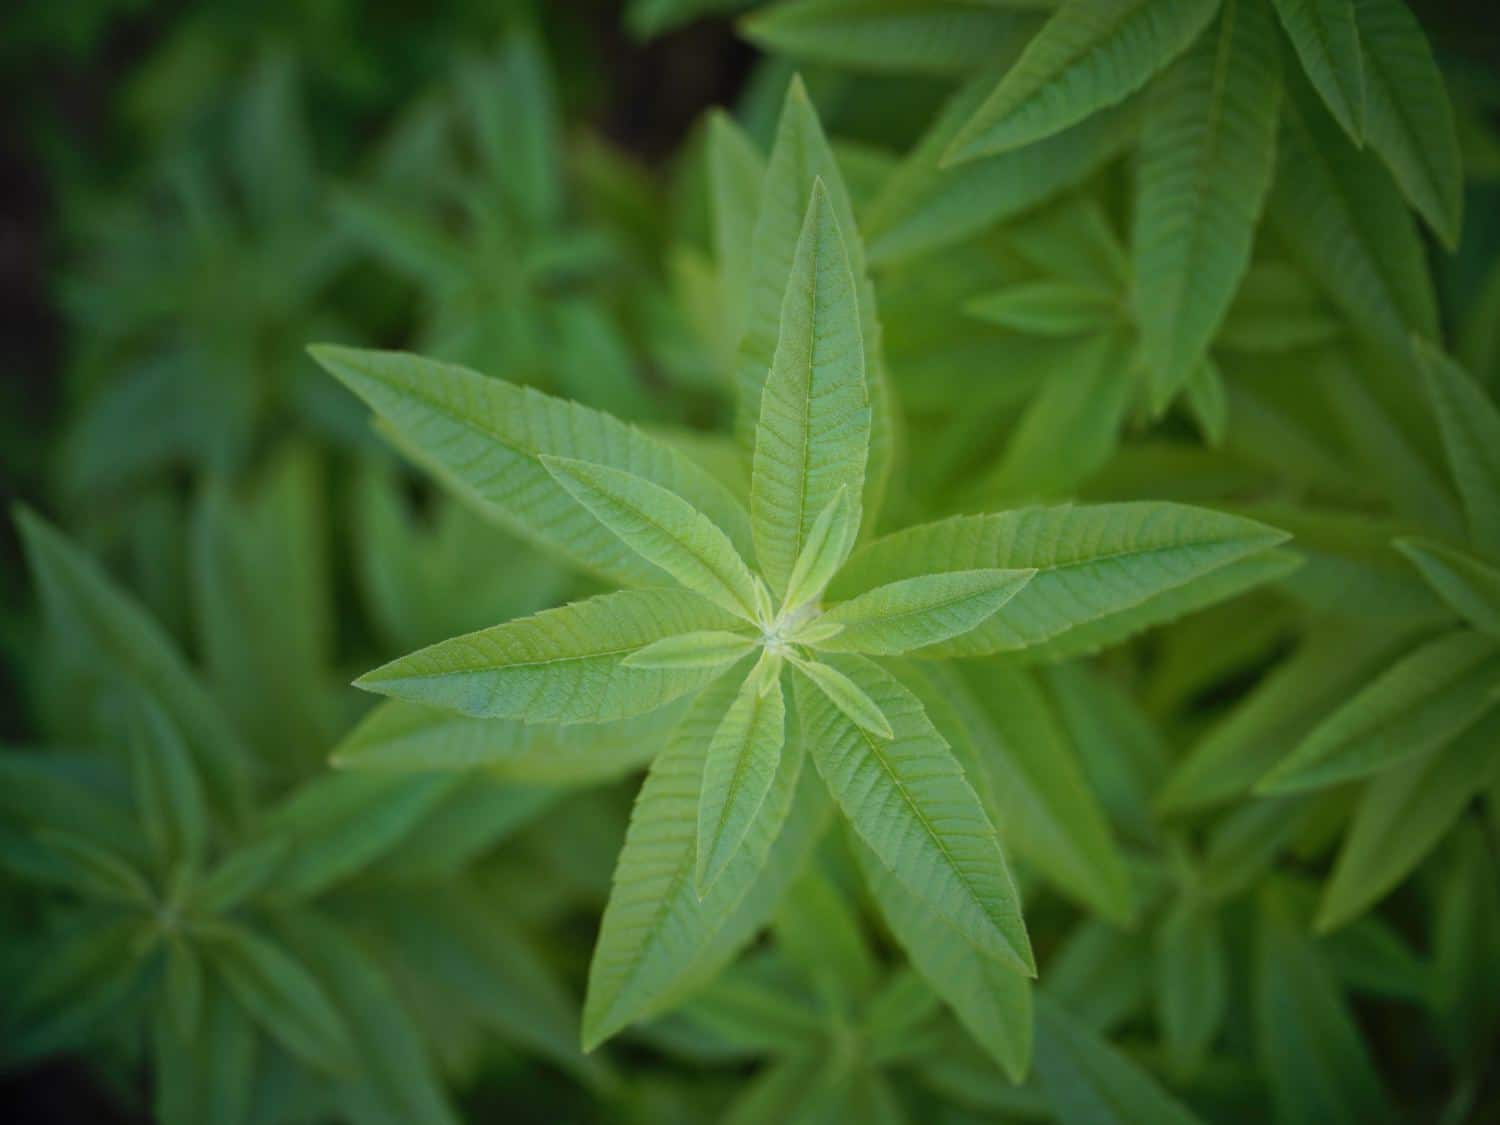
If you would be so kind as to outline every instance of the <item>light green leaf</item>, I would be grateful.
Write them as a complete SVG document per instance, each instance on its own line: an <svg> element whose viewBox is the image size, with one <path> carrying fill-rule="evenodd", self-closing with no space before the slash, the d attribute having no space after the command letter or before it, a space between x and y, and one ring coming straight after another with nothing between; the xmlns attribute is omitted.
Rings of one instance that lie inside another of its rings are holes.
<svg viewBox="0 0 1500 1125"><path fill-rule="evenodd" d="M808 748L819 771L856 832L903 884L985 954L1030 976L1036 971L1020 910L1020 902L993 829L977 797L947 745L927 717L916 697L877 665L859 656L836 657L838 671L867 694L893 729L889 740L872 736L804 678L798 680L797 705Z"/></svg>
<svg viewBox="0 0 1500 1125"><path fill-rule="evenodd" d="M1117 296L1105 289L1061 279L1045 279L1012 284L998 291L972 299L964 305L965 313L991 324L1029 335L1069 337L1102 331L1121 323L1123 309Z"/></svg>
<svg viewBox="0 0 1500 1125"><path fill-rule="evenodd" d="M1414 564L1428 583L1446 603L1477 629L1500 640L1500 570L1483 562L1467 552L1426 539L1401 539L1393 545Z"/></svg>
<svg viewBox="0 0 1500 1125"><path fill-rule="evenodd" d="M142 824L160 859L169 863L181 861L196 869L203 859L208 839L208 818L202 791L185 744L160 707L145 697L131 713L130 740L134 792Z"/></svg>
<svg viewBox="0 0 1500 1125"><path fill-rule="evenodd" d="M854 286L851 308L857 309L857 335L870 411L868 422L869 459L862 467L863 492L850 495L867 528L875 522L895 451L897 423L882 359L875 295L845 182L802 81L794 77L787 90L765 178L753 238L745 336L741 343L738 377L740 398L735 427L745 450L754 452L763 415L763 392L782 344L783 317L798 254L809 216L819 209L808 206L817 180L823 181L825 204L821 238L832 234L843 250ZM824 478L815 483L819 496L799 529L803 535L841 482ZM761 558L762 575L784 580L797 554L791 549L778 577ZM824 253L817 264L829 281L840 272ZM772 581L774 592L781 593L781 585Z"/></svg>
<svg viewBox="0 0 1500 1125"><path fill-rule="evenodd" d="M1180 1078L1188 1078L1199 1070L1221 1026L1227 1010L1229 986L1228 956L1217 918L1211 909L1184 904L1175 909L1155 934L1157 1016L1170 1064Z"/></svg>
<svg viewBox="0 0 1500 1125"><path fill-rule="evenodd" d="M1009 966L981 954L963 935L902 884L868 847L856 840L855 850L865 882L896 939L917 970L980 1045L1015 1084L1023 1081L1030 1067L1032 1044L1032 983Z"/></svg>
<svg viewBox="0 0 1500 1125"><path fill-rule="evenodd" d="M790 574L820 514L842 487L853 496L861 496L869 451L871 418L858 301L842 234L821 179L815 181L788 281L776 351L760 399L760 416L756 429L751 494L752 527L762 571L776 596L785 595Z"/></svg>
<svg viewBox="0 0 1500 1125"><path fill-rule="evenodd" d="M1136 114L1134 103L1105 110L1042 141L948 169L940 167L941 159L961 127L1004 73L1005 65L989 67L954 95L925 135L890 176L882 190L861 216L872 264L892 263L949 245L1040 203L1083 179L1118 154L1134 138Z"/></svg>
<svg viewBox="0 0 1500 1125"><path fill-rule="evenodd" d="M1069 0L1048 21L952 142L945 159L953 164L1011 149L1049 136L1136 91L1194 41L1213 16L1219 0Z"/></svg>
<svg viewBox="0 0 1500 1125"><path fill-rule="evenodd" d="M725 335L731 348L737 348L744 333L750 280L753 273L751 247L766 162L742 128L720 109L709 113L706 141L708 174L712 203L713 243L722 294Z"/></svg>
<svg viewBox="0 0 1500 1125"><path fill-rule="evenodd" d="M1374 779L1364 791L1322 899L1316 921L1319 931L1333 930L1358 916L1388 893L1432 850L1470 802L1500 772L1500 758L1494 751L1500 736L1500 719L1491 714L1444 747L1428 751Z"/></svg>
<svg viewBox="0 0 1500 1125"><path fill-rule="evenodd" d="M79 677L92 681L107 679L132 684L162 707L189 745L211 795L225 811L241 813L248 797L247 752L228 720L202 686L162 628L94 562L38 516L21 507L15 516L46 617L48 642L60 646L59 656Z"/></svg>
<svg viewBox="0 0 1500 1125"><path fill-rule="evenodd" d="M1257 792L1278 793L1321 787L1381 771L1448 743L1499 702L1494 689L1500 681L1500 643L1472 631L1459 631L1430 642L1393 665L1316 727L1300 744L1257 785Z"/></svg>
<svg viewBox="0 0 1500 1125"><path fill-rule="evenodd" d="M699 801L708 746L738 687L725 680L703 694L653 763L638 796L593 955L583 1019L583 1047L590 1050L629 1024L662 1009L685 978L701 972L701 959L721 929L733 925L737 908L749 897L791 807L804 756L799 740L788 739L769 793L733 858L700 901L694 887Z"/></svg>
<svg viewBox="0 0 1500 1125"><path fill-rule="evenodd" d="M192 891L191 902L196 909L209 914L229 912L263 889L276 873L291 847L290 841L284 838L259 841L232 851Z"/></svg>
<svg viewBox="0 0 1500 1125"><path fill-rule="evenodd" d="M1037 21L1030 12L1005 10L1003 5L983 5L954 0L786 0L745 18L740 24L743 35L762 48L803 60L862 71L947 75L963 75L993 58L996 52L1033 33Z"/></svg>
<svg viewBox="0 0 1500 1125"><path fill-rule="evenodd" d="M1061 1125L1194 1125L1199 1119L1163 1089L1150 1074L1062 1009L1044 992L1037 1000L1035 1066L1046 1102Z"/></svg>
<svg viewBox="0 0 1500 1125"><path fill-rule="evenodd" d="M943 692L962 708L980 767L989 779L995 817L1004 843L1063 891L1119 925L1128 925L1136 911L1131 881L1107 819L1084 774L1072 741L1030 672L1002 667L990 661L963 665L963 675Z"/></svg>
<svg viewBox="0 0 1500 1125"><path fill-rule="evenodd" d="M683 498L716 523L743 554L751 546L747 513L724 487L676 451L608 415L462 368L406 354L321 346L311 349L315 359L361 397L393 428L403 448L499 524L558 553L570 561L612 579L633 584L660 584L662 571L642 559L573 499L539 461L540 454L585 460L635 474Z"/></svg>
<svg viewBox="0 0 1500 1125"><path fill-rule="evenodd" d="M775 780L785 739L785 703L779 678L765 691L755 675L746 678L714 733L707 750L697 821L695 889L701 900L738 851L768 795Z"/></svg>
<svg viewBox="0 0 1500 1125"><path fill-rule="evenodd" d="M757 647L755 639L746 635L721 631L699 631L664 638L626 656L623 662L626 667L661 670L711 668L724 668L744 658Z"/></svg>
<svg viewBox="0 0 1500 1125"><path fill-rule="evenodd" d="M356 1069L357 1055L347 1024L332 1004L324 989L303 964L279 945L238 926L217 931L208 952L213 965L240 1004L261 1024L265 1032L301 1059L321 1070L346 1074Z"/></svg>
<svg viewBox="0 0 1500 1125"><path fill-rule="evenodd" d="M1206 357L1189 379L1186 389L1187 404L1207 444L1212 447L1222 446L1229 424L1229 407L1228 392L1223 374L1211 357Z"/></svg>
<svg viewBox="0 0 1500 1125"><path fill-rule="evenodd" d="M1440 426L1449 466L1460 493L1473 545L1487 555L1500 557L1500 410L1465 371L1436 348L1420 340L1414 346Z"/></svg>
<svg viewBox="0 0 1500 1125"><path fill-rule="evenodd" d="M1402 0L1353 0L1363 58L1366 100L1366 136L1371 147L1381 155L1409 200L1451 250L1458 242L1463 198L1463 177L1457 133L1446 89L1423 30Z"/></svg>
<svg viewBox="0 0 1500 1125"><path fill-rule="evenodd" d="M830 598L842 600L882 584L931 573L977 569L1034 569L1038 572L1005 609L969 633L932 648L931 656L974 656L1035 646L1128 613L1134 630L1151 625L1158 605L1168 618L1183 610L1170 597L1218 570L1265 551L1284 540L1284 534L1259 523L1201 509L1166 503L1124 503L1108 505L1027 509L995 515L964 516L910 528L878 540L857 551L829 589Z"/></svg>
<svg viewBox="0 0 1500 1125"><path fill-rule="evenodd" d="M682 584L730 612L752 621L757 617L758 600L755 579L727 536L706 516L677 495L638 476L601 465L542 454L539 460L570 494L642 558L670 574Z"/></svg>
<svg viewBox="0 0 1500 1125"><path fill-rule="evenodd" d="M1363 145L1366 117L1366 88L1365 65L1353 0L1274 0L1283 26L1309 79L1332 114L1357 145Z"/></svg>
<svg viewBox="0 0 1500 1125"><path fill-rule="evenodd" d="M1271 884L1261 892L1254 981L1255 1023L1261 1072L1269 1082L1277 1120L1296 1125L1313 1125L1339 1120L1379 1123L1393 1120L1378 1074L1332 977L1328 974L1282 886Z"/></svg>
<svg viewBox="0 0 1500 1125"><path fill-rule="evenodd" d="M643 714L709 682L718 669L648 669L625 667L623 657L665 637L692 632L733 628L738 620L690 591L640 590L608 594L436 644L366 674L355 685L414 702L483 717L518 718L530 723L597 723Z"/></svg>
<svg viewBox="0 0 1500 1125"><path fill-rule="evenodd" d="M854 545L858 532L858 515L853 508L848 487L841 487L828 502L810 530L788 579L785 603L789 608L797 608L817 598L846 560Z"/></svg>
<svg viewBox="0 0 1500 1125"><path fill-rule="evenodd" d="M1133 235L1133 293L1154 409L1162 410L1198 369L1248 267L1253 237L1272 179L1281 88L1279 50L1274 23L1262 0L1223 0L1218 23L1152 87L1146 111L1138 160Z"/></svg>
<svg viewBox="0 0 1500 1125"><path fill-rule="evenodd" d="M1404 346L1409 332L1434 335L1437 323L1436 304L1418 231L1389 176L1372 155L1351 148L1321 106L1308 94L1287 97L1277 147L1277 169L1267 213L1290 256L1343 311L1353 325L1371 339L1393 350Z"/></svg>
<svg viewBox="0 0 1500 1125"><path fill-rule="evenodd" d="M793 666L823 697L863 731L882 739L890 739L894 737L890 721L871 697L846 675L830 665L821 661L792 659Z"/></svg>
<svg viewBox="0 0 1500 1125"><path fill-rule="evenodd" d="M1030 570L970 570L915 577L880 586L831 607L818 620L842 626L839 632L817 644L823 650L887 655L910 652L963 635L983 623L1020 592L1037 572Z"/></svg>

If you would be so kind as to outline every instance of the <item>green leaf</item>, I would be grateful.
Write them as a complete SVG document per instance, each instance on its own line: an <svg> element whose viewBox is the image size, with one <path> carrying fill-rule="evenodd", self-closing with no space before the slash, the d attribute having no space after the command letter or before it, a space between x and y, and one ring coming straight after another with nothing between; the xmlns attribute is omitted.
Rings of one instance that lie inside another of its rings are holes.
<svg viewBox="0 0 1500 1125"><path fill-rule="evenodd" d="M660 670L705 668L723 668L738 662L757 648L755 639L746 635L721 631L699 631L664 638L631 653L622 661L627 667Z"/></svg>
<svg viewBox="0 0 1500 1125"><path fill-rule="evenodd" d="M1277 545L1285 534L1255 522L1191 507L1164 503L1125 503L1108 505L1027 509L995 515L965 516L913 527L878 540L857 551L829 589L830 598L841 600L886 583L925 574L977 569L1035 569L1037 573L1004 609L971 632L931 648L930 656L974 656L1038 646L1129 613L1134 630L1151 625L1158 605L1167 619L1181 611L1170 599L1212 573Z"/></svg>
<svg viewBox="0 0 1500 1125"><path fill-rule="evenodd" d="M1192 43L1214 15L1219 0L1069 0L1047 22L978 110L970 117L947 151L946 162L957 163L1011 149L1047 137L1132 94Z"/></svg>
<svg viewBox="0 0 1500 1125"><path fill-rule="evenodd" d="M196 869L204 857L208 834L208 817L201 788L187 748L161 708L151 699L142 699L131 714L130 741L135 796L142 823L160 858L169 864L179 860Z"/></svg>
<svg viewBox="0 0 1500 1125"><path fill-rule="evenodd" d="M694 887L699 801L708 746L738 687L725 680L703 694L651 766L637 799L594 951L583 1018L583 1047L590 1050L630 1023L662 1009L682 980L699 968L698 960L750 893L792 805L804 754L799 740L789 738L768 795L734 856L700 901Z"/></svg>
<svg viewBox="0 0 1500 1125"><path fill-rule="evenodd" d="M828 502L810 530L789 576L785 600L787 607L798 608L818 598L852 551L858 532L858 516L851 503L849 490L842 486Z"/></svg>
<svg viewBox="0 0 1500 1125"><path fill-rule="evenodd" d="M1046 1102L1061 1125L1191 1125L1199 1119L1163 1089L1147 1072L1075 1019L1044 993L1037 1000L1035 1066Z"/></svg>
<svg viewBox="0 0 1500 1125"><path fill-rule="evenodd" d="M861 451L863 493L850 493L865 525L872 525L880 506L895 447L897 423L881 355L876 299L843 177L800 77L788 86L762 190L753 238L746 325L739 356L737 432L747 452L755 450L764 411L762 397L783 342L783 321L799 249L809 234L815 241L805 249L809 254L819 242L837 258L845 257L854 288L845 316L856 310L863 390L869 401L867 466ZM820 473L812 488L819 496L797 530L799 543L840 483ZM824 282L837 283L843 278L840 265L823 252L816 264ZM778 575L764 558L760 559L763 577L784 581L797 555L790 549ZM819 179L823 185L823 206L809 206ZM808 219L818 215L818 230L807 231ZM843 357L839 367L851 368L851 357ZM755 535L758 552L764 531ZM781 593L781 585L772 580L774 592Z"/></svg>
<svg viewBox="0 0 1500 1125"><path fill-rule="evenodd" d="M1368 785L1359 802L1347 836L1325 890L1315 924L1321 932L1334 929L1357 917L1397 885L1434 848L1472 799L1500 772L1500 758L1494 753L1500 734L1500 719L1491 714L1446 746L1431 750L1384 773Z"/></svg>
<svg viewBox="0 0 1500 1125"><path fill-rule="evenodd" d="M1020 592L1036 572L1027 570L971 570L916 577L877 587L828 609L819 621L842 626L838 633L816 645L823 650L887 655L909 652L963 635L983 623Z"/></svg>
<svg viewBox="0 0 1500 1125"><path fill-rule="evenodd" d="M406 354L317 345L313 357L376 411L396 432L404 449L498 523L605 577L633 584L660 584L661 570L645 562L576 501L540 462L540 455L585 460L631 473L680 496L715 522L743 554L750 546L748 515L724 487L674 450L611 416L462 368Z"/></svg>
<svg viewBox="0 0 1500 1125"><path fill-rule="evenodd" d="M1393 1120L1378 1074L1331 976L1325 970L1281 886L1272 883L1261 892L1255 956L1254 1004L1260 1071L1269 1083L1278 1121L1306 1125L1337 1120L1380 1122Z"/></svg>
<svg viewBox="0 0 1500 1125"><path fill-rule="evenodd" d="M1279 50L1272 18L1261 0L1223 0L1217 26L1153 85L1147 106L1138 161L1132 251L1133 294L1154 408L1160 412L1199 368L1249 264L1252 241L1272 179L1281 88Z"/></svg>
<svg viewBox="0 0 1500 1125"><path fill-rule="evenodd" d="M154 1021L154 1112L163 1125L193 1125L205 1121L235 1125L249 1121L256 1077L257 1035L250 1019L221 983L210 978L204 990L202 1026L192 1035L185 1034L176 1026L168 1010L159 1010Z"/></svg>
<svg viewBox="0 0 1500 1125"><path fill-rule="evenodd" d="M1184 1079L1199 1071L1225 1018L1228 1003L1229 981L1228 956L1217 918L1212 910L1184 905L1176 908L1155 933L1157 1015L1169 1061L1176 1074Z"/></svg>
<svg viewBox="0 0 1500 1125"><path fill-rule="evenodd" d="M165 1000L168 1012L183 1040L191 1043L196 1036L203 1005L204 973L202 962L193 946L180 939L170 939L166 944Z"/></svg>
<svg viewBox="0 0 1500 1125"><path fill-rule="evenodd" d="M774 594L785 595L790 574L818 518L841 488L861 496L869 451L871 419L858 300L843 237L823 182L815 182L788 279L776 351L760 398L751 489L751 509L757 556Z"/></svg>
<svg viewBox="0 0 1500 1125"><path fill-rule="evenodd" d="M433 645L364 675L355 686L414 702L481 717L518 718L530 723L598 723L646 713L708 683L718 669L645 669L623 665L624 657L670 635L731 628L739 621L690 591L642 590L607 594Z"/></svg>
<svg viewBox="0 0 1500 1125"><path fill-rule="evenodd" d="M154 903L155 896L144 875L126 859L72 832L41 829L36 834L36 842L54 859L56 877L64 884L86 895L129 904L138 907Z"/></svg>
<svg viewBox="0 0 1500 1125"><path fill-rule="evenodd" d="M1405 346L1408 332L1434 336L1437 324L1436 302L1416 227L1387 173L1371 154L1352 149L1320 105L1307 95L1287 97L1278 142L1277 171L1267 212L1290 256L1337 304L1356 328L1391 351Z"/></svg>
<svg viewBox="0 0 1500 1125"><path fill-rule="evenodd" d="M23 507L15 513L28 560L42 600L50 642L66 647L61 655L85 677L127 682L157 701L185 738L211 794L222 808L236 814L243 810L248 790L245 748L219 708L197 680L165 632L90 559L48 524Z"/></svg>
<svg viewBox="0 0 1500 1125"><path fill-rule="evenodd" d="M1030 1066L1032 1045L1032 998L1030 981L1008 966L978 952L963 935L904 886L866 845L857 842L855 849L865 881L892 933L915 967L974 1038L1015 1084L1023 1081Z"/></svg>
<svg viewBox="0 0 1500 1125"><path fill-rule="evenodd" d="M1466 552L1426 539L1400 539L1393 545L1414 564L1431 587L1451 608L1477 629L1500 640L1500 571Z"/></svg>
<svg viewBox="0 0 1500 1125"><path fill-rule="evenodd" d="M196 908L210 914L230 912L265 887L276 873L290 848L288 839L272 839L259 841L233 851L194 888L191 901Z"/></svg>
<svg viewBox="0 0 1500 1125"><path fill-rule="evenodd" d="M725 334L732 348L737 348L745 330L749 284L752 274L751 248L762 183L767 162L744 131L723 111L713 110L709 112L706 144L709 183L712 200L713 242L722 293Z"/></svg>
<svg viewBox="0 0 1500 1125"><path fill-rule="evenodd" d="M1104 330L1120 322L1122 310L1117 296L1105 289L1061 279L1045 279L1011 284L998 291L972 299L964 305L965 313L991 324L1029 335L1068 337Z"/></svg>
<svg viewBox="0 0 1500 1125"><path fill-rule="evenodd" d="M877 665L859 656L836 657L836 670L866 693L893 729L889 740L872 736L804 679L798 679L797 705L810 753L827 785L858 835L907 887L985 954L1032 976L1036 971L1020 910L1020 902L990 822L948 746L930 722L916 697Z"/></svg>
<svg viewBox="0 0 1500 1125"><path fill-rule="evenodd" d="M1005 71L1002 67L988 67L956 93L921 139L896 169L861 217L872 264L893 263L950 245L1043 202L1086 177L1113 158L1134 139L1136 114L1133 103L1099 112L1081 122L1033 144L945 169L939 163L959 130Z"/></svg>
<svg viewBox="0 0 1500 1125"><path fill-rule="evenodd" d="M267 1033L300 1058L320 1070L347 1074L357 1067L357 1054L348 1027L322 987L305 966L279 945L237 926L216 931L208 956L239 1003L256 1019Z"/></svg>
<svg viewBox="0 0 1500 1125"><path fill-rule="evenodd" d="M613 778L642 764L655 754L655 742L669 733L681 716L681 708L670 706L641 717L608 724L578 724L561 727L538 727L516 720L478 719L391 699L378 705L332 750L331 763L340 768L400 771L466 770L482 767L497 777L530 782L563 782Z"/></svg>
<svg viewBox="0 0 1500 1125"><path fill-rule="evenodd" d="M960 707L977 758L994 796L992 807L1006 847L1016 852L1067 894L1120 925L1129 924L1136 910L1130 878L1104 813L1083 772L1074 744L1030 672L978 662L963 666L963 675L942 692Z"/></svg>
<svg viewBox="0 0 1500 1125"><path fill-rule="evenodd" d="M1426 644L1388 669L1321 723L1257 785L1257 791L1266 793L1289 792L1325 786L1375 773L1450 742L1496 704L1495 686L1500 680L1500 643L1471 631L1457 631Z"/></svg>
<svg viewBox="0 0 1500 1125"><path fill-rule="evenodd" d="M737 853L775 782L785 738L785 703L779 678L764 691L757 677L752 675L745 680L712 737L707 750L697 822L695 889L701 899Z"/></svg>
<svg viewBox="0 0 1500 1125"><path fill-rule="evenodd" d="M894 737L890 722L881 709L859 685L837 669L822 661L793 659L793 666L823 697L863 731L882 739L890 739Z"/></svg>
<svg viewBox="0 0 1500 1125"><path fill-rule="evenodd" d="M1353 0L1273 0L1282 24L1308 77L1330 111L1357 146L1363 144L1366 118L1366 89L1365 62Z"/></svg>
<svg viewBox="0 0 1500 1125"><path fill-rule="evenodd" d="M1432 1005L1439 1018L1448 1049L1470 1072L1482 1072L1500 1024L1500 997L1488 985L1500 944L1500 882L1493 850L1476 823L1460 828L1441 874L1434 914Z"/></svg>
<svg viewBox="0 0 1500 1125"><path fill-rule="evenodd" d="M1441 428L1445 451L1453 479L1457 483L1474 546L1487 555L1500 556L1500 410L1465 371L1437 349L1419 339L1414 348Z"/></svg>
<svg viewBox="0 0 1500 1125"><path fill-rule="evenodd" d="M730 612L753 622L761 605L754 578L728 537L707 517L682 498L636 475L592 463L542 455L540 461L571 495L640 556L670 574L682 584Z"/></svg>
<svg viewBox="0 0 1500 1125"><path fill-rule="evenodd" d="M1408 199L1450 249L1458 243L1463 199L1463 177L1457 133L1445 86L1422 28L1402 0L1353 0L1363 58L1366 100L1365 134L1371 147L1385 160Z"/></svg>
<svg viewBox="0 0 1500 1125"><path fill-rule="evenodd" d="M978 5L957 0L787 0L759 11L741 21L742 34L762 48L798 59L862 71L963 76L1035 29L1035 17L1026 12L1005 10L1003 5Z"/></svg>
<svg viewBox="0 0 1500 1125"><path fill-rule="evenodd" d="M1228 391L1223 374L1211 357L1206 357L1189 379L1186 389L1187 404L1207 444L1212 447L1223 446L1229 423L1229 410Z"/></svg>

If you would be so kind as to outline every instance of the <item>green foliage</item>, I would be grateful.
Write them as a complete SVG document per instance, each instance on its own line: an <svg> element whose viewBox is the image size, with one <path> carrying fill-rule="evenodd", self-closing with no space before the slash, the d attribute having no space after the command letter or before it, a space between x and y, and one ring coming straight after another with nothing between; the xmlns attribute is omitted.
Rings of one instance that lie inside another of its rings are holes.
<svg viewBox="0 0 1500 1125"><path fill-rule="evenodd" d="M53 208L51 287L64 333L56 417L17 412L5 430L25 499L13 520L25 565L0 621L0 646L17 693L0 762L0 1065L26 1089L59 1054L128 1117L174 1122L451 1122L513 1116L615 1122L1234 1122L1490 1120L1500 1016L1500 440L1495 98L1459 15L1391 0L648 0L613 7L449 0L416 20L353 3L155 10L103 0L22 18L10 67ZM100 100L86 144L54 87Z"/></svg>

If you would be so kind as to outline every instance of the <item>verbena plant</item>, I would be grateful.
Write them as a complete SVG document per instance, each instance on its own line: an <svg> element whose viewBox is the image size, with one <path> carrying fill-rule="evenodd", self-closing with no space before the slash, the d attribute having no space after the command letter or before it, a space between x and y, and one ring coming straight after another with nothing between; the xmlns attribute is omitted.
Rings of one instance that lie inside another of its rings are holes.
<svg viewBox="0 0 1500 1125"><path fill-rule="evenodd" d="M112 144L50 156L67 242L68 403L59 429L18 434L53 484L18 521L42 615L3 622L28 704L21 742L0 758L0 1062L15 1071L67 1051L123 1105L170 1122L443 1121L513 1115L648 1122L1489 1120L1496 1104L1500 624L1500 275L1491 220L1500 176L1493 77L1433 51L1401 0L644 0L624 6L627 30L644 37L742 8L741 34L764 49L733 112L703 116L670 160L651 170L577 127L587 107L627 132L656 110L601 103L603 68L570 8L453 4L415 33L379 21L281 11L248 36L229 3L175 23L119 97ZM110 19L105 1L27 26L87 38ZM103 173L141 130L155 148L112 192ZM644 67L698 51L702 29L653 49ZM437 54L454 56L430 90L409 87ZM373 108L404 108L366 151ZM509 26L493 51L457 29Z"/></svg>

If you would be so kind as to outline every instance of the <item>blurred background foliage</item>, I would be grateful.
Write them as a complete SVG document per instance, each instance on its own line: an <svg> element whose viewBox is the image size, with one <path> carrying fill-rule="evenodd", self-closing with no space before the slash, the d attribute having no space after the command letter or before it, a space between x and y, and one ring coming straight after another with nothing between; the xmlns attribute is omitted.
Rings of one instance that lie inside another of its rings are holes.
<svg viewBox="0 0 1500 1125"><path fill-rule="evenodd" d="M1331 861L1350 822L1365 864L1392 799L1356 820L1357 789L1240 802L1263 768L1369 679L1452 617L1389 544L1398 534L1460 535L1461 519L1419 381L1298 256L1295 206L1276 207L1214 344L1212 370L1160 413L1131 361L1129 214L1135 122L1129 102L1075 128L1033 168L974 169L960 200L942 200L936 160L997 61L1010 60L1052 4L948 4L972 30L891 56L850 30L760 10L736 0L414 3L71 0L7 12L0 59L6 114L0 422L5 492L37 509L4 539L4 759L0 761L3 1095L25 1121L695 1121L784 1120L834 1107L858 1121L1103 1120L1067 1100L1085 1075L1108 1091L1129 1054L1209 1120L1264 1120L1267 1106L1306 1108L1266 1068L1335 1077L1330 1106L1403 1104L1411 1120L1477 1121L1494 1112L1498 903L1492 719L1431 840L1369 879L1394 896L1326 940L1309 932ZM836 838L823 842L779 909L769 937L676 1012L594 1055L577 1048L581 983L640 770L662 733L645 727L608 760L575 761L553 746L466 774L337 773L326 761L368 706L346 683L389 656L590 593L589 582L479 516L410 469L304 352L310 340L409 349L591 404L661 432L731 482L735 326L724 317L725 239L713 201L734 190L735 167L715 164L702 112L725 104L763 150L792 69L800 68L837 148L877 277L887 360L909 427L887 524L1041 500L1159 498L1224 506L1294 532L1303 566L1277 582L1087 661L987 683L1015 737L1078 761L1138 884L1130 919L1095 911L1046 845L1050 822L1017 833L1034 939L1044 958L1034 1079L1015 1087L896 955ZM1492 396L1500 385L1500 24L1488 4L1416 5L1445 67L1466 172L1463 235L1449 254L1425 234L1434 327ZM1257 1018L1273 1006L1329 1047L1310 1062ZM923 5L847 1L834 16L898 19ZM386 1086L326 1077L331 1069L383 1075ZM1488 816L1460 812L1488 784Z"/></svg>

